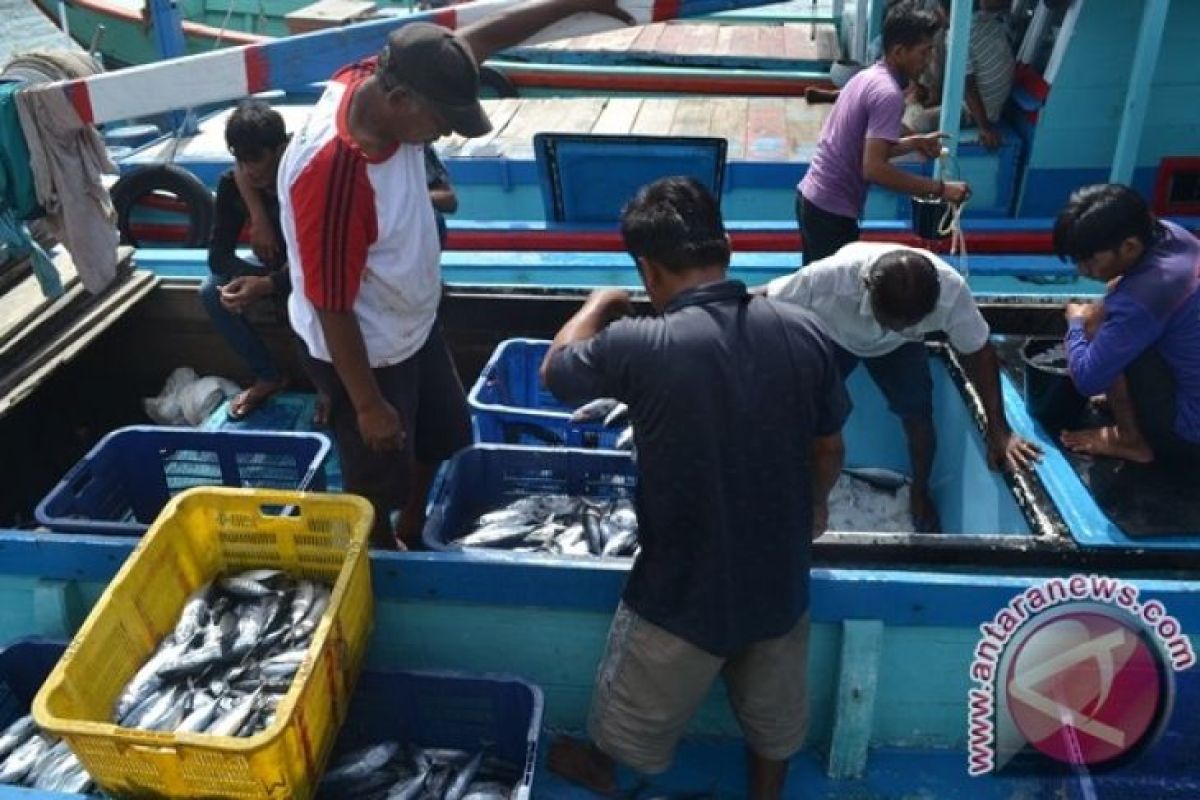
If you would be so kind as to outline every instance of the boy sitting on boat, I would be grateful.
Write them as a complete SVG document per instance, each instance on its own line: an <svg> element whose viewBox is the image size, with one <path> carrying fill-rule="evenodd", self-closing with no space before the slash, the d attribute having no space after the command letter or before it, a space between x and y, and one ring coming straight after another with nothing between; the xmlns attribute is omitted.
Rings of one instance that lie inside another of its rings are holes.
<svg viewBox="0 0 1200 800"><path fill-rule="evenodd" d="M670 177L643 188L622 212L621 229L658 316L632 317L628 291L599 289L557 335L541 367L544 384L562 400L577 403L597 397L615 397L628 404L638 450L639 484L636 503L641 548L610 630L607 650L596 678L589 729L594 746L563 737L551 748L550 768L599 792L615 789L614 760L648 775L667 770L686 725L721 675L749 745L749 798L780 797L790 758L802 747L807 724L808 575L811 538L824 531L828 516L827 499L842 466L841 429L850 407L829 343L805 311L750 294L743 283L726 279L731 250L715 199L695 179Z"/></svg>
<svg viewBox="0 0 1200 800"><path fill-rule="evenodd" d="M986 437L988 461L993 469L1026 467L1040 456L1037 446L1012 433L1003 410L998 358L989 341L990 330L961 275L951 266L927 251L893 244L860 242L845 246L831 256L771 282L764 289L767 296L795 303L810 311L825 334L833 341L835 357L844 378L862 361L894 413L901 418L908 442L912 473L910 516L917 532L939 532L941 523L928 490L937 441L933 421L933 385L924 338L927 334L944 332L959 355L966 373L978 391L989 421Z"/></svg>
<svg viewBox="0 0 1200 800"><path fill-rule="evenodd" d="M1069 325L1065 341L1070 374L1080 392L1090 396L1104 394L1115 425L1061 434L1062 442L1075 452L1113 457L1141 463L1159 461L1191 467L1200 466L1200 241L1180 225L1154 217L1139 194L1124 185L1100 184L1078 189L1058 216L1054 231L1054 246L1060 257L1074 261L1081 274L1110 284L1103 301L1091 304L1069 303L1064 311Z"/></svg>
<svg viewBox="0 0 1200 800"><path fill-rule="evenodd" d="M217 186L214 224L208 250L209 275L200 288L203 305L219 334L244 361L255 378L253 384L231 401L228 413L232 419L242 419L285 385L283 376L262 339L244 312L258 300L272 298L282 306L291 289L275 186L279 160L288 140L283 117L262 100L248 100L239 105L230 117L225 130L226 143L235 160L235 167L222 175ZM252 248L258 263L241 258L236 252L241 234L248 221L252 221Z"/></svg>

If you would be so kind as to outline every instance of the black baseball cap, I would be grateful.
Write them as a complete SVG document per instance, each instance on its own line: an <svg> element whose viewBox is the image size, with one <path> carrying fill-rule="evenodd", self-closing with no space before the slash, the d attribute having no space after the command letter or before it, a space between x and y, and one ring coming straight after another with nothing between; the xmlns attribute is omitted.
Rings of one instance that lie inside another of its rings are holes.
<svg viewBox="0 0 1200 800"><path fill-rule="evenodd" d="M402 86L410 89L439 113L456 133L468 137L476 137L490 132L492 126L479 101L480 82L478 67L474 58L462 41L447 29L433 24L413 22L392 31L379 57L377 72L387 88Z"/></svg>

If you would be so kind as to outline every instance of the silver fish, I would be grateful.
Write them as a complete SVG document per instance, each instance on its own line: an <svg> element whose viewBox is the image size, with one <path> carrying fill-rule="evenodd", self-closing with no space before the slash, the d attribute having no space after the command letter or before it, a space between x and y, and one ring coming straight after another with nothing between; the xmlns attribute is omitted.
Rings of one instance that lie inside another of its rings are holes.
<svg viewBox="0 0 1200 800"><path fill-rule="evenodd" d="M462 800L507 800L511 794L511 789L503 784L497 782L489 781L487 782L475 782L467 788Z"/></svg>
<svg viewBox="0 0 1200 800"><path fill-rule="evenodd" d="M206 730L212 722L217 712L218 706L217 698L202 690L194 697L192 709L176 728L176 732L187 733L196 733Z"/></svg>
<svg viewBox="0 0 1200 800"><path fill-rule="evenodd" d="M221 577L218 582L218 586L229 594L245 598L254 598L265 597L273 594L275 590L271 589L256 581L238 575Z"/></svg>
<svg viewBox="0 0 1200 800"><path fill-rule="evenodd" d="M628 419L629 413L629 408L627 404L623 403L619 403L605 418L603 423L604 427L615 427L622 424Z"/></svg>
<svg viewBox="0 0 1200 800"><path fill-rule="evenodd" d="M389 741L368 747L347 756L340 761L341 766L326 773L322 783L331 784L358 780L382 768L394 758L400 747L399 743L394 741Z"/></svg>
<svg viewBox="0 0 1200 800"><path fill-rule="evenodd" d="M597 398L574 410L570 418L571 423L584 423L604 419L618 406L622 404L614 398Z"/></svg>
<svg viewBox="0 0 1200 800"><path fill-rule="evenodd" d="M480 751L465 764L460 771L456 774L446 790L443 800L461 800L467 788L474 780L483 759L483 752Z"/></svg>
<svg viewBox="0 0 1200 800"><path fill-rule="evenodd" d="M9 725L0 735L0 758L1 760L38 731L37 727L33 720L31 715L26 715L19 718Z"/></svg>
<svg viewBox="0 0 1200 800"><path fill-rule="evenodd" d="M629 426L624 429L618 437L613 447L618 450L632 450L635 446L635 436L633 427Z"/></svg>
<svg viewBox="0 0 1200 800"><path fill-rule="evenodd" d="M214 736L233 736L239 731L255 710L260 693L256 692L235 702L232 707L215 721L209 728L207 732Z"/></svg>
<svg viewBox="0 0 1200 800"><path fill-rule="evenodd" d="M12 752L0 767L0 784L15 784L21 782L34 766L51 747L51 742L43 735L39 733L29 739Z"/></svg>
<svg viewBox="0 0 1200 800"><path fill-rule="evenodd" d="M385 797L385 800L414 800L423 793L429 775L429 771L424 771L414 776L403 778L392 786Z"/></svg>
<svg viewBox="0 0 1200 800"><path fill-rule="evenodd" d="M205 624L209 611L208 595L212 587L211 583L207 583L195 591L185 603L174 632L174 641L181 643L190 643Z"/></svg>

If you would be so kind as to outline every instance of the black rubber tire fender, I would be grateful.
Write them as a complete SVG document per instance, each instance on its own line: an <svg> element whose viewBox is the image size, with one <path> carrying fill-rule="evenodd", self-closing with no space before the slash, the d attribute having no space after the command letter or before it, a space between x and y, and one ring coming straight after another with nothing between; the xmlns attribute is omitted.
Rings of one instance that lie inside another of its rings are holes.
<svg viewBox="0 0 1200 800"><path fill-rule="evenodd" d="M117 216L117 223L122 243L135 246L139 244L132 232L130 222L132 210L140 200L156 192L162 192L172 195L186 206L189 226L188 233L181 247L199 247L207 245L211 234L215 210L215 202L212 192L191 172L178 166L169 164L143 166L125 174L111 187L110 193Z"/></svg>
<svg viewBox="0 0 1200 800"><path fill-rule="evenodd" d="M481 88L489 90L498 98L514 98L519 96L517 88L505 74L491 66L483 65L479 70Z"/></svg>

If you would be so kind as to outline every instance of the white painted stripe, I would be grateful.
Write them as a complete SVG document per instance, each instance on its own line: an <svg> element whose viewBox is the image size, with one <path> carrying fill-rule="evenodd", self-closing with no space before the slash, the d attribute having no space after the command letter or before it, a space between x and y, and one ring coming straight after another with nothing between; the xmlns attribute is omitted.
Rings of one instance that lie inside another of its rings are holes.
<svg viewBox="0 0 1200 800"><path fill-rule="evenodd" d="M249 92L244 57L246 47L242 46L136 67L85 79L89 91L94 123L103 123L210 103L225 102L245 96ZM623 23L604 14L579 14L555 24L528 40L530 44L606 31L621 27ZM454 6L459 30L521 0L478 0ZM641 25L653 20L654 0L624 0L619 5ZM698 13L697 5L681 0L679 12L682 16ZM764 0L736 0L729 7L745 7L761 5ZM309 35L315 37L337 37L344 34L339 28ZM437 20L438 10L409 18ZM277 43L254 45L266 52ZM336 38L321 42L325 46ZM380 35L381 42L384 34L381 26Z"/></svg>
<svg viewBox="0 0 1200 800"><path fill-rule="evenodd" d="M95 122L100 123L131 118L179 108L223 101L248 94L243 46L174 60L143 65L92 77L86 80Z"/></svg>

